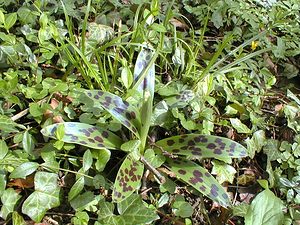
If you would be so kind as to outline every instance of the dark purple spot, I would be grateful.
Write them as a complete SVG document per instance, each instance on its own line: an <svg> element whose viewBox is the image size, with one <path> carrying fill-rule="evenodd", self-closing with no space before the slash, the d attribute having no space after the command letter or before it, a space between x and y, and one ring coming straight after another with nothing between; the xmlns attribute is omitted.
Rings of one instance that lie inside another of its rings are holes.
<svg viewBox="0 0 300 225"><path fill-rule="evenodd" d="M183 146L179 149L186 150L188 149L188 146Z"/></svg>
<svg viewBox="0 0 300 225"><path fill-rule="evenodd" d="M120 114L124 113L124 109L120 108L114 108L115 111Z"/></svg>
<svg viewBox="0 0 300 225"><path fill-rule="evenodd" d="M194 185L196 185L198 183L202 183L203 181L204 180L200 177L192 177L194 178L190 178L189 182Z"/></svg>
<svg viewBox="0 0 300 225"><path fill-rule="evenodd" d="M136 115L135 112L131 111L133 112L130 112L130 115L132 119L136 119Z"/></svg>
<svg viewBox="0 0 300 225"><path fill-rule="evenodd" d="M127 108L129 105L130 104L126 101L123 101L124 104Z"/></svg>
<svg viewBox="0 0 300 225"><path fill-rule="evenodd" d="M208 177L212 176L209 174L211 173L206 172L205 171L205 176Z"/></svg>
<svg viewBox="0 0 300 225"><path fill-rule="evenodd" d="M105 146L101 143L98 143L97 146L99 147L103 147Z"/></svg>
<svg viewBox="0 0 300 225"><path fill-rule="evenodd" d="M199 151L192 151L191 153L196 156L201 156L203 154Z"/></svg>
<svg viewBox="0 0 300 225"><path fill-rule="evenodd" d="M106 102L103 102L102 105L103 107L108 108L109 108L110 104L111 103Z"/></svg>
<svg viewBox="0 0 300 225"><path fill-rule="evenodd" d="M71 137L72 141L74 141L78 140L78 137L73 135Z"/></svg>
<svg viewBox="0 0 300 225"><path fill-rule="evenodd" d="M179 141L179 143L183 143L185 140L186 139L180 138Z"/></svg>
<svg viewBox="0 0 300 225"><path fill-rule="evenodd" d="M88 130L91 134L92 133L94 132L94 128L88 128Z"/></svg>
<svg viewBox="0 0 300 225"><path fill-rule="evenodd" d="M101 134L104 138L108 138L109 134L107 131L103 131Z"/></svg>
<svg viewBox="0 0 300 225"><path fill-rule="evenodd" d="M94 139L98 142L103 142L103 139L99 136L95 136Z"/></svg>
<svg viewBox="0 0 300 225"><path fill-rule="evenodd" d="M178 149L173 149L172 151L173 153L177 153L181 151Z"/></svg>
<svg viewBox="0 0 300 225"><path fill-rule="evenodd" d="M218 138L216 138L215 142L219 144L223 143L222 139Z"/></svg>
<svg viewBox="0 0 300 225"><path fill-rule="evenodd" d="M95 140L91 138L90 138L87 140L93 143L95 143Z"/></svg>
<svg viewBox="0 0 300 225"><path fill-rule="evenodd" d="M206 187L205 186L201 186L199 189L204 192L205 190L206 192Z"/></svg>
<svg viewBox="0 0 300 225"><path fill-rule="evenodd" d="M222 153L221 149L218 148L214 150L214 154L221 155Z"/></svg>
<svg viewBox="0 0 300 225"><path fill-rule="evenodd" d="M144 58L148 61L150 60L150 55L149 54Z"/></svg>
<svg viewBox="0 0 300 225"><path fill-rule="evenodd" d="M89 137L90 136L90 132L86 129L80 129L82 130L78 130L84 133L85 135L85 136Z"/></svg>
<svg viewBox="0 0 300 225"><path fill-rule="evenodd" d="M204 175L198 170L194 170L193 173L194 176L197 177L201 177Z"/></svg>
<svg viewBox="0 0 300 225"><path fill-rule="evenodd" d="M195 144L196 143L192 140L191 140L189 141L188 142L188 146L194 146Z"/></svg>
<svg viewBox="0 0 300 225"><path fill-rule="evenodd" d="M217 197L218 195L218 190L219 190L217 186L214 184L212 184L211 189L211 191L210 192L213 197Z"/></svg>
<svg viewBox="0 0 300 225"><path fill-rule="evenodd" d="M167 143L168 146L171 146L176 143L175 142L174 140L168 140Z"/></svg>
<svg viewBox="0 0 300 225"><path fill-rule="evenodd" d="M107 103L111 103L112 99L111 97L107 96L106 95L105 100Z"/></svg>
<svg viewBox="0 0 300 225"><path fill-rule="evenodd" d="M135 134L137 131L138 130L134 127L133 126L132 130Z"/></svg>
<svg viewBox="0 0 300 225"><path fill-rule="evenodd" d="M124 126L131 127L131 125L129 121L127 120L126 119L123 123L126 125Z"/></svg>
<svg viewBox="0 0 300 225"><path fill-rule="evenodd" d="M101 96L104 94L102 91L98 91L98 95Z"/></svg>
<svg viewBox="0 0 300 225"><path fill-rule="evenodd" d="M128 112L126 112L125 115L128 120L129 120L133 119L131 118L131 114Z"/></svg>
<svg viewBox="0 0 300 225"><path fill-rule="evenodd" d="M85 145L86 144L88 143L84 141L80 141L80 143Z"/></svg>
<svg viewBox="0 0 300 225"><path fill-rule="evenodd" d="M228 199L229 198L227 194L225 193L223 193L222 196L224 199Z"/></svg>
<svg viewBox="0 0 300 225"><path fill-rule="evenodd" d="M87 94L90 98L92 95L92 93L88 92Z"/></svg>
<svg viewBox="0 0 300 225"><path fill-rule="evenodd" d="M207 145L207 148L212 149L216 148L216 145L213 143L211 143Z"/></svg>
<svg viewBox="0 0 300 225"><path fill-rule="evenodd" d="M185 175L186 173L186 171L182 169L179 169L178 172L179 173L182 175Z"/></svg>

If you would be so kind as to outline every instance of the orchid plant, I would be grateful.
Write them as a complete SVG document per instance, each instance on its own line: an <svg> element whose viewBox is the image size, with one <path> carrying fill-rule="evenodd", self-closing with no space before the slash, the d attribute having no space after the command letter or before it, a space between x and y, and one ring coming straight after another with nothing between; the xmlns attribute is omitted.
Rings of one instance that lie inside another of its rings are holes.
<svg viewBox="0 0 300 225"><path fill-rule="evenodd" d="M136 62L134 70L134 77L135 83L132 89L136 92L138 101L127 101L112 93L99 90L84 90L83 95L93 103L93 107L101 108L107 111L116 120L129 130L131 134L131 140L125 142L118 136L107 129L82 123L74 122L67 122L51 125L46 127L41 131L43 135L58 139L67 143L73 143L86 146L93 149L122 150L128 153L120 167L115 180L113 189L112 198L114 202L120 202L127 198L140 187L141 181L144 171L146 165L149 169L149 163L144 156L146 150L151 149L157 154L161 156L165 159L163 165L173 172L180 179L193 187L209 198L225 207L231 206L230 199L223 188L211 174L197 163L193 161L205 158L215 158L227 162L232 158L239 158L247 156L246 149L240 144L225 138L211 135L189 134L175 136L160 140L154 143L147 143L153 108L155 78L155 68L154 64L156 53L148 47L144 46L139 53ZM189 101L195 96L189 92L188 96L185 91L173 97L178 102ZM63 125L63 135L57 136L57 132ZM157 175L159 179L165 177Z"/></svg>

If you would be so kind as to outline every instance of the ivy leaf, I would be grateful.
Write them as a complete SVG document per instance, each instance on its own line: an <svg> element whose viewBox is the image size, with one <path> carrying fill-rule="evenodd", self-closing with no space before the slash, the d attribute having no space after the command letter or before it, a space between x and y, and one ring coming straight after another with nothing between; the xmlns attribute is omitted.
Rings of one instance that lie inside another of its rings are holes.
<svg viewBox="0 0 300 225"><path fill-rule="evenodd" d="M222 160L226 162L231 158L239 158L247 156L246 148L239 144L231 140L226 138L209 135L190 134L184 135L170 137L156 142L156 146L158 146L162 149L172 154L179 155L191 156L195 158L216 158Z"/></svg>
<svg viewBox="0 0 300 225"><path fill-rule="evenodd" d="M44 216L47 210L59 206L60 202L59 198L59 194L60 190L57 183L58 175L53 173L43 172L37 172L35 175L34 182L35 186L35 190L24 202L22 208L22 212L27 215L36 222L40 222Z"/></svg>
<svg viewBox="0 0 300 225"><path fill-rule="evenodd" d="M25 179L26 177L27 176L31 174L36 171L39 166L39 164L35 162L26 162L22 164L15 169L13 171L10 175L10 177L11 179L16 178L21 178Z"/></svg>
<svg viewBox="0 0 300 225"><path fill-rule="evenodd" d="M114 202L120 202L130 196L140 185L140 181L142 177L144 168L144 164L143 164L139 161L135 160L133 156L130 155L132 154L128 154L121 166L118 172L114 185L112 197Z"/></svg>
<svg viewBox="0 0 300 225"><path fill-rule="evenodd" d="M238 133L242 133L249 134L251 133L251 130L237 118L230 118L231 125L236 129Z"/></svg>
<svg viewBox="0 0 300 225"><path fill-rule="evenodd" d="M17 202L21 197L14 189L10 188L4 191L2 196L1 197L2 207L0 213L0 217L3 217L1 218L6 219L9 214L14 211L14 208Z"/></svg>
<svg viewBox="0 0 300 225"><path fill-rule="evenodd" d="M283 210L284 206L282 202L279 198L275 196L273 192L268 189L267 189L257 195L251 203L250 207L248 208L247 213L245 216L245 225L259 224L270 225L281 225L284 217Z"/></svg>
<svg viewBox="0 0 300 225"><path fill-rule="evenodd" d="M139 137L138 131L140 128L140 116L139 112L134 106L129 104L127 101L123 101L122 98L108 92L104 92L99 90L87 90L83 93L89 98L87 99L92 100L93 107L100 108L102 107L108 112L117 120L126 127L130 130L138 137Z"/></svg>
<svg viewBox="0 0 300 225"><path fill-rule="evenodd" d="M227 181L232 184L235 177L236 172L235 168L225 163L214 160L213 162L212 160L213 168L211 173L215 175L216 175L216 180L217 178L218 182L222 184L222 183Z"/></svg>
<svg viewBox="0 0 300 225"><path fill-rule="evenodd" d="M100 224L111 225L117 224L120 225L143 224L149 224L153 221L159 218L153 209L147 208L141 198L141 196L136 194L132 194L132 195L123 201L118 204L118 211L120 215L114 215L114 204L109 202L102 201L100 204L101 206L99 210L99 216L98 220Z"/></svg>
<svg viewBox="0 0 300 225"><path fill-rule="evenodd" d="M121 145L122 141L119 137L112 133L104 129L94 126L82 123L74 122L66 122L64 123L60 123L51 125L46 127L41 130L41 132L44 136L48 136L52 138L56 138L56 131L59 125L64 125L64 136L60 139L67 143L73 143L83 145L91 148L98 149L108 148L109 149L119 149Z"/></svg>
<svg viewBox="0 0 300 225"><path fill-rule="evenodd" d="M195 163L191 161L179 158L174 159L167 159L167 165L170 169L170 170L176 174L176 176L192 186L206 196L222 205L222 206L227 207L231 205L230 199L226 193L223 188L211 174L207 170Z"/></svg>

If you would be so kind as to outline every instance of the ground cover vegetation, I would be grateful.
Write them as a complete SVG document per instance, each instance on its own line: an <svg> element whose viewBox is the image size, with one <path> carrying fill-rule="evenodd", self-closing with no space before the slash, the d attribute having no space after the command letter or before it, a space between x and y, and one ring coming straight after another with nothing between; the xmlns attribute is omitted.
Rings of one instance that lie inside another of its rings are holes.
<svg viewBox="0 0 300 225"><path fill-rule="evenodd" d="M300 3L296 0L246 0L149 1L137 0L126 1L78 0L22 1L0 0L0 223L5 224L170 224L276 224L300 224L300 105L299 92L300 34Z"/></svg>

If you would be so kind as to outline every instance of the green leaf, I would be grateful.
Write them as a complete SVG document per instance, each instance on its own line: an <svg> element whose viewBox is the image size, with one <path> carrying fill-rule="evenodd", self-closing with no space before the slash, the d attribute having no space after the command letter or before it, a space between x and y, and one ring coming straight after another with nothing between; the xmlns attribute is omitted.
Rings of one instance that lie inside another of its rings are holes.
<svg viewBox="0 0 300 225"><path fill-rule="evenodd" d="M17 202L21 197L14 189L10 188L8 189L6 189L1 197L2 207L0 213L0 217L6 219L8 215L14 211L15 206Z"/></svg>
<svg viewBox="0 0 300 225"><path fill-rule="evenodd" d="M17 13L10 13L12 14L8 14L6 17L5 21L4 26L7 31L16 23L17 17Z"/></svg>
<svg viewBox="0 0 300 225"><path fill-rule="evenodd" d="M56 131L55 129L55 134L56 138L60 141L62 140L65 134L65 130L64 123L59 123L61 124L58 124Z"/></svg>
<svg viewBox="0 0 300 225"><path fill-rule="evenodd" d="M137 136L139 136L138 131L140 128L140 115L138 110L127 102L122 100L121 98L115 95L108 92L105 92L97 90L89 90L84 92L85 94L88 98L88 100L92 100L92 106L97 108L101 108L102 107L108 112L117 120L126 127L130 130Z"/></svg>
<svg viewBox="0 0 300 225"><path fill-rule="evenodd" d="M7 179L5 171L1 169L0 172L0 196L2 196L3 192L4 192L6 187Z"/></svg>
<svg viewBox="0 0 300 225"><path fill-rule="evenodd" d="M26 177L27 176L31 174L36 171L39 166L39 164L35 162L25 162L19 166L11 173L9 177L12 179L15 178L21 178L25 179Z"/></svg>
<svg viewBox="0 0 300 225"><path fill-rule="evenodd" d="M3 159L6 155L8 152L8 148L5 141L4 140L0 140L0 159Z"/></svg>
<svg viewBox="0 0 300 225"><path fill-rule="evenodd" d="M18 128L17 130L16 127L19 127L23 129L27 129L22 125L20 125L11 120L10 118L4 115L0 115L0 131L9 132L18 132Z"/></svg>
<svg viewBox="0 0 300 225"><path fill-rule="evenodd" d="M93 159L92 154L90 150L89 150L85 151L85 152L83 156L83 167L82 167L84 172L88 171L92 165L93 161Z"/></svg>
<svg viewBox="0 0 300 225"><path fill-rule="evenodd" d="M178 216L184 218L191 217L193 213L193 211L194 211L192 206L187 202L183 201L175 201L172 208L174 208L173 210L176 216Z"/></svg>
<svg viewBox="0 0 300 225"><path fill-rule="evenodd" d="M21 215L17 214L19 213L14 211L12 214L12 217L13 225L27 225L27 224Z"/></svg>
<svg viewBox="0 0 300 225"><path fill-rule="evenodd" d="M101 128L86 124L82 123L74 122L67 122L63 123L64 127L64 135L62 140L67 143L73 143L83 145L91 148L98 149L108 148L109 149L119 149L121 145L122 141L119 137L114 134L113 133ZM56 139L55 132L60 124L53 124L42 129L41 132L44 136L48 136Z"/></svg>
<svg viewBox="0 0 300 225"><path fill-rule="evenodd" d="M88 47L92 50L99 45L101 45L106 42L112 39L114 35L114 29L111 27L105 25L99 24L92 22L93 23L89 23L88 26L89 35L86 41Z"/></svg>
<svg viewBox="0 0 300 225"><path fill-rule="evenodd" d="M96 206L94 205L98 205L99 199L100 196L95 196L91 191L87 191L80 195L79 195L73 199L72 200L70 203L73 209L77 211L81 211L85 209L89 209L90 212L92 208Z"/></svg>
<svg viewBox="0 0 300 225"><path fill-rule="evenodd" d="M283 220L284 216L283 210L284 206L282 202L279 198L275 196L273 192L267 189L257 195L251 203L250 207L249 207L246 215L245 216L245 225L261 224L266 225L281 225Z"/></svg>
<svg viewBox="0 0 300 225"><path fill-rule="evenodd" d="M237 172L234 167L231 166L222 162L220 162L215 160L212 162L213 166L211 174L216 175L216 180L217 178L218 182L222 184L223 183L227 181L232 184L235 177L236 172Z"/></svg>
<svg viewBox="0 0 300 225"><path fill-rule="evenodd" d="M84 179L84 177L82 176L78 178L70 190L68 194L68 200L70 201L80 194L81 191L83 190L85 182Z"/></svg>
<svg viewBox="0 0 300 225"><path fill-rule="evenodd" d="M113 214L114 210L114 205L111 203L102 201L100 204L101 206L99 210L99 216L98 220L101 224L110 225L114 225L116 224L121 225L144 224L149 224L155 220L159 218L153 209L146 207L141 198L140 195L134 194L118 204L118 211L120 215Z"/></svg>
<svg viewBox="0 0 300 225"><path fill-rule="evenodd" d="M251 130L237 118L230 118L231 125L236 129L238 133L243 133L250 134L251 132Z"/></svg>
<svg viewBox="0 0 300 225"><path fill-rule="evenodd" d="M247 138L245 142L246 142L249 156L250 158L254 158L255 154L260 152L262 148L266 143L266 141L265 132L262 130L257 130L253 135L251 139Z"/></svg>
<svg viewBox="0 0 300 225"><path fill-rule="evenodd" d="M114 185L112 197L114 202L120 202L128 197L140 186L140 182L143 174L144 169L144 165L139 161L136 161L129 153L125 159L122 164L118 172Z"/></svg>
<svg viewBox="0 0 300 225"><path fill-rule="evenodd" d="M40 222L44 216L47 210L59 206L60 203L59 196L60 189L57 184L58 176L57 174L45 172L36 172L34 179L35 190L24 202L22 208L22 212L27 215L36 222Z"/></svg>
<svg viewBox="0 0 300 225"><path fill-rule="evenodd" d="M216 158L220 160L227 161L231 158L239 158L247 156L246 148L239 144L231 140L226 138L208 135L189 134L185 135L175 136L161 140L156 142L156 146L160 146L163 150L168 152L172 154L179 155L191 156L197 158Z"/></svg>
<svg viewBox="0 0 300 225"><path fill-rule="evenodd" d="M107 163L110 159L111 155L111 152L109 150L105 149L99 149L95 150L92 150L92 154L93 156L96 160L95 165L96 169L98 172L102 172L104 169Z"/></svg>
<svg viewBox="0 0 300 225"><path fill-rule="evenodd" d="M0 12L0 22L1 24L5 23L5 17L1 9Z"/></svg>
<svg viewBox="0 0 300 225"><path fill-rule="evenodd" d="M28 154L32 154L33 151L35 146L34 147L34 142L33 138L31 134L30 135L27 129L24 133L22 142L23 148Z"/></svg>
<svg viewBox="0 0 300 225"><path fill-rule="evenodd" d="M195 163L188 160L178 158L174 159L170 159L168 158L166 162L171 171L175 173L177 177L181 179L185 182L189 184L197 190L206 196L222 205L222 206L227 207L231 205L230 200L224 189L217 181L207 170Z"/></svg>

